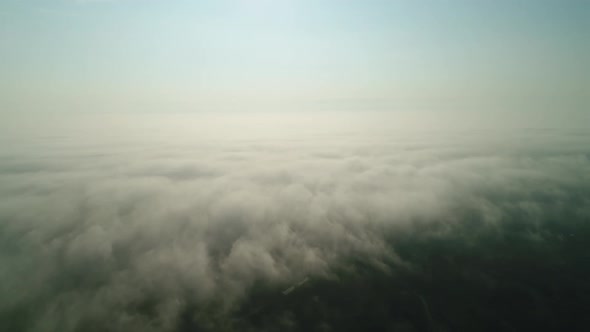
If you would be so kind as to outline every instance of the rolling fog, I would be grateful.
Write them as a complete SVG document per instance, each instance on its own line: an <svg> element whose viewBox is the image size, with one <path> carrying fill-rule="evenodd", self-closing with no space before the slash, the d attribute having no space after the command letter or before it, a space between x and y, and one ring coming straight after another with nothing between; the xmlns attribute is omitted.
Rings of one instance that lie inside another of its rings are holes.
<svg viewBox="0 0 590 332"><path fill-rule="evenodd" d="M73 117L70 121L24 120L4 125L0 164L0 324L8 331L330 331L353 330L415 331L461 331L582 330L587 322L582 309L590 304L588 279L590 262L587 238L590 234L590 138L585 130L573 129L478 127L428 127L426 119L395 119L391 117L325 114L288 116L267 115L227 117L138 115L127 117Z"/></svg>

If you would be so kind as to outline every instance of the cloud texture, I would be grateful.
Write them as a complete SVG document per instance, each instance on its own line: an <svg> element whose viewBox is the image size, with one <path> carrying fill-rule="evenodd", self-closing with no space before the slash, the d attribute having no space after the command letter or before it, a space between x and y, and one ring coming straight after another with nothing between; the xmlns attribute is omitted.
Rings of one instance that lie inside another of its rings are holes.
<svg viewBox="0 0 590 332"><path fill-rule="evenodd" d="M589 249L584 240L590 233L590 141L584 133L557 131L528 131L500 135L490 132L417 133L407 136L347 135L288 140L162 140L157 144L128 140L116 144L59 137L16 143L0 154L0 325L11 331L149 331L336 330L453 331L583 328L585 321L575 312L588 303ZM298 286L284 296L283 291L294 285Z"/></svg>

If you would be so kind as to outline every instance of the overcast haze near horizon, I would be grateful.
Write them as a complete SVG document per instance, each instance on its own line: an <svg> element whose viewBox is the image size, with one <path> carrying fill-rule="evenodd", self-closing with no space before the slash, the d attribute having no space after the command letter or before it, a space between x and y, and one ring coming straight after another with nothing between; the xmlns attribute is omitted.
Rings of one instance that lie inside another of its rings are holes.
<svg viewBox="0 0 590 332"><path fill-rule="evenodd" d="M590 1L524 0L507 1L185 0L1 0L0 5L0 330L21 332L370 331L424 332L477 331L586 331L590 323L590 150L589 67Z"/></svg>

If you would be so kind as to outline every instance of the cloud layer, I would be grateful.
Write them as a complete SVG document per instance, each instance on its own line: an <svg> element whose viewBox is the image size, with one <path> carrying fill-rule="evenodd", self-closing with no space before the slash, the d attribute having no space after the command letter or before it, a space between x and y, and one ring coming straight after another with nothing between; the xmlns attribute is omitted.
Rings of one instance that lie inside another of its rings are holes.
<svg viewBox="0 0 590 332"><path fill-rule="evenodd" d="M116 144L59 137L17 144L0 155L0 324L12 331L108 331L355 330L519 330L529 327L550 328L568 321L573 331L581 319L570 312L556 312L557 304L588 305L588 288L581 279L588 276L587 246L582 239L590 234L590 154L587 135L559 131L526 131L501 137L489 132L426 133L401 136L354 135L295 140L227 140L211 141L161 140L158 145L134 140ZM519 306L527 307L534 313L524 316ZM514 302L513 310L496 311ZM282 291L300 283L286 295Z"/></svg>

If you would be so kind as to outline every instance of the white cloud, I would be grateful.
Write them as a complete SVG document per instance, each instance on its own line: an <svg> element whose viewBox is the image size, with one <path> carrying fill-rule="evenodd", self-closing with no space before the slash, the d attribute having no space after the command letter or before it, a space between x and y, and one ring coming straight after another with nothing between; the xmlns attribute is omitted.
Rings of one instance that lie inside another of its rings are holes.
<svg viewBox="0 0 590 332"><path fill-rule="evenodd" d="M492 143L471 143L467 135L457 142L430 135L402 142L389 137L367 140L368 136L342 138L335 136L313 141L187 141L179 139L159 146L141 142L119 145L120 153L108 145L68 140L46 144L50 150L42 152L32 145L9 153L19 153L19 158L3 158L0 170L0 235L3 248L0 252L0 312L29 307L32 330L73 331L98 320L113 331L174 331L186 306L206 304L220 310L205 319L213 319L239 304L259 282L282 289L305 278L329 276L333 269L354 256L380 268L412 269L413 262L401 259L387 238L399 229L411 229L414 222L448 225L434 232L448 232L469 213L491 225L499 223L516 210L538 221L544 211L543 196L567 200L567 188L587 184L590 164L582 149L559 152L559 146L543 144L552 140L539 136L545 143L498 150ZM544 234L530 234L542 239Z"/></svg>

